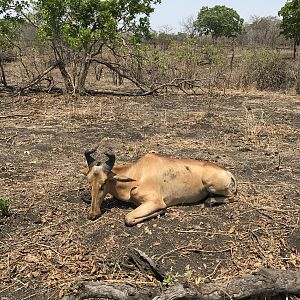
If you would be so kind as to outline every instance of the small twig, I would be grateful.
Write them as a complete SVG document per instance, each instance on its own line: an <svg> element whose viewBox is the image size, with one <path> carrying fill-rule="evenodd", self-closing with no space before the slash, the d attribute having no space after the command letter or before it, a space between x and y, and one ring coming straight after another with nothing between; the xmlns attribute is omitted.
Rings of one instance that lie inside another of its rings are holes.
<svg viewBox="0 0 300 300"><path fill-rule="evenodd" d="M0 295L11 288L17 284L17 282L14 282L14 283L1 290L0 291Z"/></svg>
<svg viewBox="0 0 300 300"><path fill-rule="evenodd" d="M274 220L275 219L271 216L265 213L260 211L261 208L260 207L256 207L250 203L250 205L253 209L254 210L261 214L262 215L272 220L273 222Z"/></svg>
<svg viewBox="0 0 300 300"><path fill-rule="evenodd" d="M35 202L35 200L33 200L28 206L24 213L24 215L27 215L30 210L34 204Z"/></svg>
<svg viewBox="0 0 300 300"><path fill-rule="evenodd" d="M37 295L40 293L36 293L32 294L24 298L21 299L24 300L32 298L32 297Z"/></svg>
<svg viewBox="0 0 300 300"><path fill-rule="evenodd" d="M28 114L18 114L4 115L0 115L0 119L11 118L26 117L27 117L33 114L35 112L33 111L32 111Z"/></svg>
<svg viewBox="0 0 300 300"><path fill-rule="evenodd" d="M205 250L194 248L188 248L184 250L191 252L195 252L198 253L196 252L209 253L220 253L232 251L232 248L223 249L217 250Z"/></svg>
<svg viewBox="0 0 300 300"><path fill-rule="evenodd" d="M173 253L177 251L184 250L191 252L197 252L210 253L214 253L227 252L232 250L232 248L223 249L219 250L207 250L196 248L190 248L189 249L190 245L186 246L184 246L174 249L173 249L163 254L156 259L156 262L160 261L163 258L168 255Z"/></svg>
<svg viewBox="0 0 300 300"><path fill-rule="evenodd" d="M251 230L250 232L254 238L255 238L258 244L258 248L262 256L261 258L263 259L266 258L266 255L264 251L260 242L259 238L255 232Z"/></svg>
<svg viewBox="0 0 300 300"><path fill-rule="evenodd" d="M163 254L156 259L154 260L157 262L159 261L166 256L175 252L178 251L182 250L190 246L184 246L174 249L171 250Z"/></svg>
<svg viewBox="0 0 300 300"><path fill-rule="evenodd" d="M279 149L277 149L278 153L278 164L275 169L278 170L282 169L281 165L282 163L282 157L280 153Z"/></svg>
<svg viewBox="0 0 300 300"><path fill-rule="evenodd" d="M220 260L214 269L213 272L205 277L205 279L208 278L206 279L210 279L216 274L217 270L221 264L221 262Z"/></svg>
<svg viewBox="0 0 300 300"><path fill-rule="evenodd" d="M7 273L9 273L10 267L10 257L8 253L7 258Z"/></svg>
<svg viewBox="0 0 300 300"><path fill-rule="evenodd" d="M203 230L204 231L196 230L176 230L178 229L174 230L179 233L201 233L205 231Z"/></svg>
<svg viewBox="0 0 300 300"><path fill-rule="evenodd" d="M49 249L55 253L59 256L61 257L61 254L53 248L50 246L44 244L36 243L36 245L38 245L42 247L48 248Z"/></svg>
<svg viewBox="0 0 300 300"><path fill-rule="evenodd" d="M256 211L262 215L268 218L273 221L274 221L274 218L266 213L261 211L260 210L259 208L255 208Z"/></svg>

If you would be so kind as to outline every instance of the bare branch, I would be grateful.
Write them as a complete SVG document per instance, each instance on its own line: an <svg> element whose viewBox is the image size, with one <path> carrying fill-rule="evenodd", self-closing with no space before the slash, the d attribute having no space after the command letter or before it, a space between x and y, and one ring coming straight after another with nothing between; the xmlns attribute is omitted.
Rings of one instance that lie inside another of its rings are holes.
<svg viewBox="0 0 300 300"><path fill-rule="evenodd" d="M40 74L24 86L20 88L19 93L22 92L27 89L35 85L43 80L45 75L47 75L47 74L58 66L60 62L56 62L55 64L51 66L42 73Z"/></svg>
<svg viewBox="0 0 300 300"><path fill-rule="evenodd" d="M120 76L127 79L133 83L138 87L144 92L146 91L145 89L140 82L133 78L127 75L124 70L121 70L121 66L119 64L107 62L92 58L91 61L96 62L103 65L107 66L107 67L115 72Z"/></svg>

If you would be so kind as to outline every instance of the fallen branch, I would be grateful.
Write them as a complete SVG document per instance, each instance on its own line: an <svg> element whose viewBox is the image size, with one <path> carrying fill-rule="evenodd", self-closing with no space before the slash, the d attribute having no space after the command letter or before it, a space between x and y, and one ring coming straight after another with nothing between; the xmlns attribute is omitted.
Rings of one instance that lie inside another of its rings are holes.
<svg viewBox="0 0 300 300"><path fill-rule="evenodd" d="M153 297L153 290L146 290L126 284L122 285L115 285L99 282L83 281L72 285L63 296L63 300L75 300L93 298L106 298L120 300L147 299L158 300L180 300L178 299L209 300L240 299L257 296L271 297L282 294L287 295L300 295L300 270L282 270L262 269L249 275L223 283L210 283L197 287L179 284L174 285L162 292L156 291L157 296Z"/></svg>
<svg viewBox="0 0 300 300"><path fill-rule="evenodd" d="M183 87L184 83L188 83L191 86L195 86L200 88L201 87L197 85L192 83L192 82L196 82L200 80L188 80L175 78L169 82L160 84L148 90L142 89L140 85L136 85L143 91L137 92L116 91L110 90L85 90L85 93L91 95L103 95L124 96L147 96L155 94L155 93L164 88L171 87L177 88L182 91L187 95L189 95L192 93L188 93ZM128 77L123 77L126 78Z"/></svg>
<svg viewBox="0 0 300 300"><path fill-rule="evenodd" d="M131 248L128 254L129 257L134 263L142 273L151 274L159 281L163 281L163 280L165 276L164 272L158 267L154 261L143 252L140 250L135 248Z"/></svg>
<svg viewBox="0 0 300 300"><path fill-rule="evenodd" d="M122 91L104 90L90 90L86 89L84 93L88 95L100 95L117 96L144 96L148 95L148 92L144 93L145 92L130 92Z"/></svg>
<svg viewBox="0 0 300 300"><path fill-rule="evenodd" d="M140 81L133 77L128 75L129 71L123 68L120 64L99 60L100 59L91 58L90 61L103 65L107 67L116 73L121 77L125 78L131 82L141 90L140 92L132 92L134 93L128 92L117 91L97 90L86 90L86 94L99 95L105 95L128 96L146 96L151 95L157 92L161 89L169 87L173 87L177 88L186 94L190 94L184 89L184 85L187 84L192 87L198 87L204 92L200 86L195 83L200 82L202 80L195 79L191 79L173 78L170 82L166 83L162 83L154 86L147 87L145 83L140 82Z"/></svg>
<svg viewBox="0 0 300 300"><path fill-rule="evenodd" d="M99 59L91 58L93 59L89 59L93 62L104 65L116 73L120 76L130 81L138 87L144 92L145 92L145 89L139 81L134 78L131 77L126 74L129 71L121 69L121 66L118 64L105 61L97 60Z"/></svg>
<svg viewBox="0 0 300 300"><path fill-rule="evenodd" d="M136 300L149 299L149 292L144 292L139 288L131 286L127 284L112 284L96 282L86 281L75 283L66 291L67 295L63 297L63 300L74 300L94 298L106 298L118 300ZM62 295L66 292L62 290L61 295Z"/></svg>
<svg viewBox="0 0 300 300"><path fill-rule="evenodd" d="M33 86L37 84L43 80L48 80L49 82L49 79L45 79L44 76L47 75L47 74L58 66L60 62L58 60L56 63L51 66L42 73L40 74L24 86L19 89L18 93L22 93L24 90L28 89ZM51 82L50 83L51 85Z"/></svg>

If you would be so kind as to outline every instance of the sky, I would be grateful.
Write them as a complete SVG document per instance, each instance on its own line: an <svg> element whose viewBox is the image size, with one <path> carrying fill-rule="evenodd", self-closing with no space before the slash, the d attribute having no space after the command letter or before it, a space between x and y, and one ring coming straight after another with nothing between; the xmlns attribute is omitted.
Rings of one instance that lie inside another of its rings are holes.
<svg viewBox="0 0 300 300"><path fill-rule="evenodd" d="M257 16L261 17L270 16L277 16L280 9L286 2L286 0L215 0L217 1L209 0L162 0L161 4L155 6L155 11L151 14L150 21L152 29L161 32L166 25L175 33L182 30L182 22L192 16L196 18L197 15L202 6L212 7L216 5L224 5L237 11L237 12L244 20L246 22L250 20L251 16Z"/></svg>

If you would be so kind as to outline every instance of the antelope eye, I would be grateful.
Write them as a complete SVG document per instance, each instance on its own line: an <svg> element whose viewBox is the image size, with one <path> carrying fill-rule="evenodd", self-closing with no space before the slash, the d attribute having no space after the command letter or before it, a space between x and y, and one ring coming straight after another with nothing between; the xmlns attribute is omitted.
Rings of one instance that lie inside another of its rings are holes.
<svg viewBox="0 0 300 300"><path fill-rule="evenodd" d="M100 186L100 190L103 191L105 186L105 183L104 183Z"/></svg>

